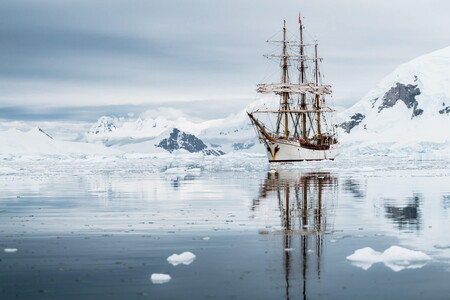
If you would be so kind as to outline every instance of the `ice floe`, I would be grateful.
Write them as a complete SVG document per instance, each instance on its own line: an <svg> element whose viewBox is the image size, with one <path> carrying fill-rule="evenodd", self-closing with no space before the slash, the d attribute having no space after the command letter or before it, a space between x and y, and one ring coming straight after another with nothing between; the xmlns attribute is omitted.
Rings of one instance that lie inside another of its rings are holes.
<svg viewBox="0 0 450 300"><path fill-rule="evenodd" d="M188 265L192 263L195 259L196 257L193 253L189 252L184 252L178 255L176 254L173 254L167 258L167 261L171 264L175 266L179 265L180 264Z"/></svg>
<svg viewBox="0 0 450 300"><path fill-rule="evenodd" d="M4 252L9 253L13 253L18 252L18 249L16 248L6 248L5 247Z"/></svg>
<svg viewBox="0 0 450 300"><path fill-rule="evenodd" d="M414 269L423 267L431 258L423 252L411 250L398 246L392 246L383 252L379 252L369 247L356 250L353 254L346 257L352 264L365 270L367 270L375 263L381 262L391 269L396 272L406 269Z"/></svg>
<svg viewBox="0 0 450 300"><path fill-rule="evenodd" d="M154 272L151 276L151 280L153 284L161 284L169 282L171 280L171 276L167 274L155 273Z"/></svg>

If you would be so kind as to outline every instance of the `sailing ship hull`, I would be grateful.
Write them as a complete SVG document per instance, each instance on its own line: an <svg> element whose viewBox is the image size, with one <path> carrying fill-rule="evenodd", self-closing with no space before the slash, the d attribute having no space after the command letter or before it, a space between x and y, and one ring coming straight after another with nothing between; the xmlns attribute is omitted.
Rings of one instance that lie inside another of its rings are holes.
<svg viewBox="0 0 450 300"><path fill-rule="evenodd" d="M310 149L301 146L299 142L287 140L276 140L274 141L266 141L267 151L269 162L283 162L306 161L330 160L334 160L337 152L337 148L338 144L334 144L330 145L329 149L325 150Z"/></svg>

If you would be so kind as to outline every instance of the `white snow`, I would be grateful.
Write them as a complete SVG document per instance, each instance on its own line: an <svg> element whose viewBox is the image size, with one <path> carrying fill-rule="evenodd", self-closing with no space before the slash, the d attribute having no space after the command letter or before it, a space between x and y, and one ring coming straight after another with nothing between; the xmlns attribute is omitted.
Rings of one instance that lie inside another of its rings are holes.
<svg viewBox="0 0 450 300"><path fill-rule="evenodd" d="M167 274L155 273L154 272L151 276L151 280L153 284L161 284L169 282L171 280L171 276Z"/></svg>
<svg viewBox="0 0 450 300"><path fill-rule="evenodd" d="M411 250L398 246L392 246L381 253L369 247L356 250L353 254L345 257L356 266L363 268L361 269L368 270L372 265L372 264L381 262L394 271L400 271L404 269L422 268L431 258L426 254L420 251Z"/></svg>
<svg viewBox="0 0 450 300"><path fill-rule="evenodd" d="M173 254L167 258L167 261L171 264L175 266L179 265L180 264L188 265L192 263L195 259L196 257L193 253L189 252L184 252L178 255L176 254Z"/></svg>
<svg viewBox="0 0 450 300"><path fill-rule="evenodd" d="M115 149L111 149L104 146L79 142L59 141L52 138L38 128L36 127L28 131L21 131L15 128L2 131L0 131L0 156L7 159L24 157L35 158L43 157L50 158L54 158L58 159L62 157L69 158L85 158L89 156L110 156L120 154L121 152Z"/></svg>
<svg viewBox="0 0 450 300"><path fill-rule="evenodd" d="M18 249L16 248L6 248L5 247L4 252L9 253L13 253L18 252Z"/></svg>

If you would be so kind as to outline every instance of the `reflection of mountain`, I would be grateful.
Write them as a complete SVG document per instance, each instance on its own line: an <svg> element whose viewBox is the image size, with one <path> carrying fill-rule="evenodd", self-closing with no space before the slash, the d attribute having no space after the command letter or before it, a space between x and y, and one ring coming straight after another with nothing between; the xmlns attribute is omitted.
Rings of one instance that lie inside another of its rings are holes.
<svg viewBox="0 0 450 300"><path fill-rule="evenodd" d="M419 208L422 201L421 195L415 195L409 199L409 203L405 206L395 206L388 204L385 205L386 217L393 220L400 230L405 229L410 229L421 230L421 223L420 212Z"/></svg>
<svg viewBox="0 0 450 300"><path fill-rule="evenodd" d="M343 184L344 190L348 191L353 194L354 197L357 198L364 198L365 196L365 187L361 184L354 180L350 179L346 179Z"/></svg>
<svg viewBox="0 0 450 300"><path fill-rule="evenodd" d="M290 299L292 286L291 278L298 275L302 278L301 285L303 299L307 299L307 278L316 277L320 280L321 266L321 258L324 244L323 235L329 233L332 226L329 220L332 214L337 185L337 178L328 173L309 173L278 172L269 173L259 192L259 197L253 203L252 210L256 210L264 199L278 201L281 220L281 231L265 232L265 233L283 236L283 255L286 299ZM300 250L299 258L294 251L297 246ZM300 274L295 274L297 265L300 265ZM293 262L298 258L300 262Z"/></svg>

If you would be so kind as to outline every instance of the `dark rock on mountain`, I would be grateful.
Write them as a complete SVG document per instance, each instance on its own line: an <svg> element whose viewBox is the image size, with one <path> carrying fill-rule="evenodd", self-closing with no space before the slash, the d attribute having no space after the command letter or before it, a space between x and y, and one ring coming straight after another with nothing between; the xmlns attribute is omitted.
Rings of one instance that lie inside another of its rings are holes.
<svg viewBox="0 0 450 300"><path fill-rule="evenodd" d="M45 132L45 131L38 127L39 132L40 132L44 134L51 139L52 139L54 138Z"/></svg>
<svg viewBox="0 0 450 300"><path fill-rule="evenodd" d="M226 154L222 151L220 150L208 149L204 149L206 150L202 150L202 153L205 155L207 155L218 156Z"/></svg>
<svg viewBox="0 0 450 300"><path fill-rule="evenodd" d="M381 105L378 108L378 112L381 112L383 109L393 107L399 100L403 101L408 108L413 110L412 114L411 119L422 114L423 110L417 108L418 104L417 99L416 101L416 96L421 94L421 92L417 85L413 85L409 84L407 85L400 83L398 83L384 94Z"/></svg>
<svg viewBox="0 0 450 300"><path fill-rule="evenodd" d="M116 119L111 117L103 116L98 120L96 125L91 128L88 132L88 134L98 134L102 133L111 132L116 129Z"/></svg>
<svg viewBox="0 0 450 300"><path fill-rule="evenodd" d="M249 149L255 145L255 143L234 143L232 146L234 150L244 150Z"/></svg>
<svg viewBox="0 0 450 300"><path fill-rule="evenodd" d="M356 126L360 124L365 117L364 115L360 113L357 113L350 117L351 120L347 122L342 123L338 125L339 127L343 128L346 133L350 133L351 130Z"/></svg>
<svg viewBox="0 0 450 300"><path fill-rule="evenodd" d="M447 114L450 113L450 106L448 106L444 108L441 110L439 110L440 115L441 114L445 114L443 113Z"/></svg>
<svg viewBox="0 0 450 300"><path fill-rule="evenodd" d="M201 139L198 138L194 135L181 131L175 127L169 137L161 140L159 144L155 145L156 146L165 149L171 153L176 150L181 149L187 150L189 152L193 153L197 152L201 152L206 155L212 155L217 156L225 154L220 150L206 149L208 148Z"/></svg>

